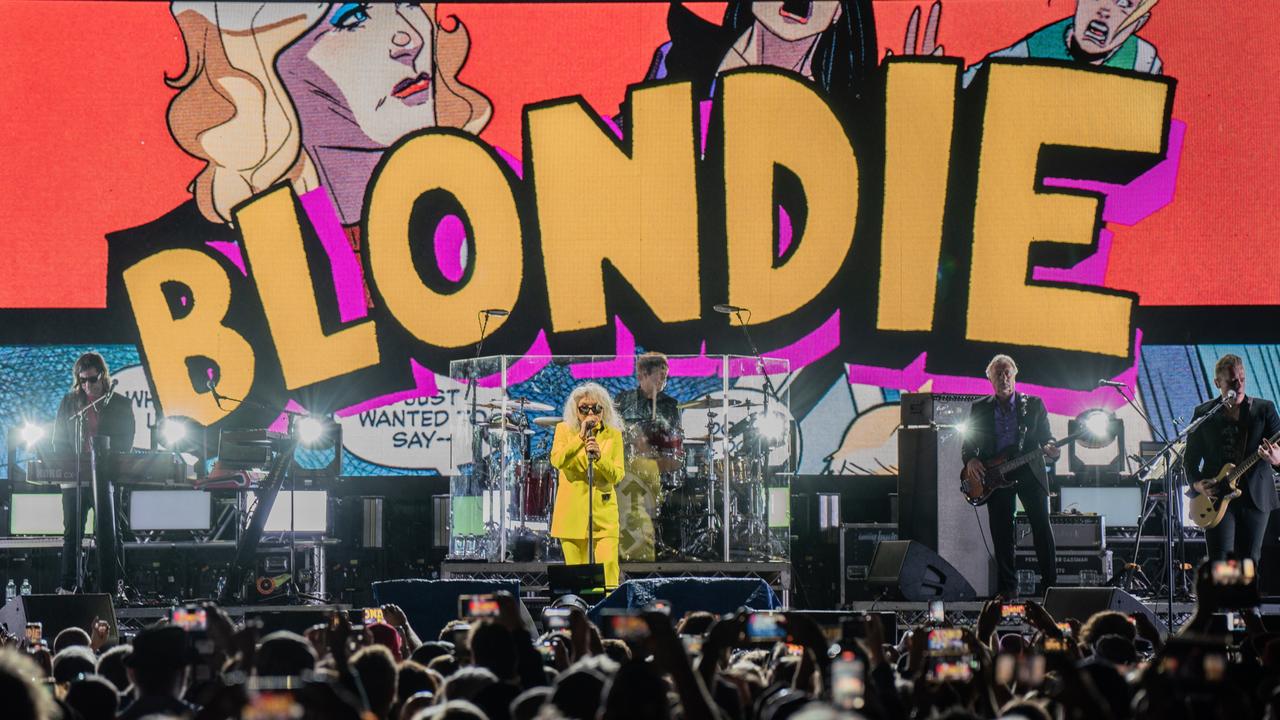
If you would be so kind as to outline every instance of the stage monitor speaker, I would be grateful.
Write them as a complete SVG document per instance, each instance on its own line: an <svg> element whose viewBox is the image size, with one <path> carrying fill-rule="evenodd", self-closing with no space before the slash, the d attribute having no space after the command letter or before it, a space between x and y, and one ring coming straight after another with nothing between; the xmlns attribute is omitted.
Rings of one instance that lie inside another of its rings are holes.
<svg viewBox="0 0 1280 720"><path fill-rule="evenodd" d="M392 604L399 605L421 639L436 639L441 629L451 620L458 619L458 598L463 595L490 594L505 590L518 598L520 594L520 583L515 580L441 579L437 580L415 579L398 579L371 583L372 593L375 605ZM521 603L522 613L528 612Z"/></svg>
<svg viewBox="0 0 1280 720"><path fill-rule="evenodd" d="M965 579L982 595L990 595L995 576L988 549L991 545L987 510L976 510L966 502L960 490L961 461L963 438L960 428L967 419L972 401L982 396L923 393L902 394L900 405L898 504L898 539L918 541L931 548L962 573Z"/></svg>
<svg viewBox="0 0 1280 720"><path fill-rule="evenodd" d="M0 608L0 626L6 627L9 633L22 637L27 623L38 622L43 624L42 632L51 649L57 634L68 627L79 627L89 633L95 618L105 620L110 624L110 639L118 641L118 627L109 594L97 594L62 595L56 594L35 594L31 595L19 595Z"/></svg>
<svg viewBox="0 0 1280 720"><path fill-rule="evenodd" d="M764 611L780 609L781 604L771 587L761 578L672 577L627 580L591 610L591 618L598 623L601 609L628 609L639 610L656 600L664 600L670 603L671 617L678 618L691 611L707 611L717 615L731 613L742 607Z"/></svg>
<svg viewBox="0 0 1280 720"><path fill-rule="evenodd" d="M1160 624L1156 615L1138 600L1121 589L1106 587L1090 587L1074 588L1052 587L1047 590L1044 601L1044 609L1057 621L1065 621L1069 618L1074 618L1083 623L1097 612L1108 610L1116 611L1129 615L1140 613L1146 615L1158 628Z"/></svg>
<svg viewBox="0 0 1280 720"><path fill-rule="evenodd" d="M874 597L889 600L924 601L939 599L950 602L976 599L975 589L956 568L930 549L916 541L882 541L877 547L868 572L867 583Z"/></svg>

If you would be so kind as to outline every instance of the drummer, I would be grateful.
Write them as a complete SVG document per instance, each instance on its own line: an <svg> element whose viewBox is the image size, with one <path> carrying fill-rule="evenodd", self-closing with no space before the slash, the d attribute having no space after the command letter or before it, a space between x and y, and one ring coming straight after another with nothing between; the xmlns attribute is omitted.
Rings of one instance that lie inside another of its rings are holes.
<svg viewBox="0 0 1280 720"><path fill-rule="evenodd" d="M636 369L637 389L620 392L615 399L615 405L626 426L627 450L626 474L618 489L621 520L620 553L623 560L635 562L653 562L656 558L656 539L654 521L660 501L662 480L673 481L672 472L679 470L681 462L670 443L681 436L680 410L675 399L663 392L669 369L667 357L660 352L649 352L637 357Z"/></svg>
<svg viewBox="0 0 1280 720"><path fill-rule="evenodd" d="M636 367L637 389L620 392L614 399L618 414L628 426L646 421L661 421L669 429L681 434L681 420L677 400L663 392L667 380L669 369L667 357L659 352L647 352L637 358Z"/></svg>

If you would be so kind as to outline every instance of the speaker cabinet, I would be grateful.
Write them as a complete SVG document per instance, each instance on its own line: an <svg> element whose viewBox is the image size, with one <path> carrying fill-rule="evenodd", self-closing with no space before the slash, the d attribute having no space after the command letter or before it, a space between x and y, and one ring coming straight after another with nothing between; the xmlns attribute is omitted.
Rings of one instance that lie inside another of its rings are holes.
<svg viewBox="0 0 1280 720"><path fill-rule="evenodd" d="M1044 601L1044 609L1058 621L1074 618L1083 623L1097 612L1108 610L1116 611L1129 615L1140 613L1145 615L1158 627L1159 623L1157 616L1137 599L1120 589L1105 587L1073 588L1053 587L1047 590Z"/></svg>
<svg viewBox="0 0 1280 720"><path fill-rule="evenodd" d="M925 601L938 599L952 602L976 599L975 590L957 569L930 549L918 542L910 541L886 541L879 544L872 559L867 582L875 597L888 600Z"/></svg>
<svg viewBox="0 0 1280 720"><path fill-rule="evenodd" d="M899 431L899 484L898 537L903 540L914 540L932 549L961 573L978 594L990 595L995 575L988 549L991 545L987 510L970 507L960 491L962 436L959 427L968 417L971 403L981 396L910 393L901 397L901 427Z"/></svg>

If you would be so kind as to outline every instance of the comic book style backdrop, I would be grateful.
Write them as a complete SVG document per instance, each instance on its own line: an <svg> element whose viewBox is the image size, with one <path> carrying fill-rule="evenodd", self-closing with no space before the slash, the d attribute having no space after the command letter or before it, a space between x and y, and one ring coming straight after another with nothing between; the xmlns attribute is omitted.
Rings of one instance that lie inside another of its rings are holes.
<svg viewBox="0 0 1280 720"><path fill-rule="evenodd" d="M1276 120L1256 82L1280 72L1280 56L1204 40L1262 36L1270 20L1230 3L1208 12L1183 0L846 0L842 2L700 3L361 4L30 2L13 5L0 31L1 85L13 111L0 118L0 144L9 190L0 201L7 233L0 240L0 427L51 419L75 358L89 347L102 351L138 411L140 448L159 414L187 416L213 428L272 425L283 408L334 415L345 429L345 474L427 474L449 471L448 446L466 386L448 376L449 363L474 353L482 308L510 309L489 322L486 355L748 353L743 332L713 305L741 305L757 346L791 365L784 383L800 432L799 472L894 473L900 392L986 393L983 369L996 351L1016 357L1022 389L1044 396L1057 432L1087 408L1111 409L1125 422L1127 453L1152 434L1103 378L1125 383L1165 433L1212 393L1212 363L1227 350L1244 356L1252 395L1277 398L1275 217L1266 194L1276 183ZM682 401L708 392L703 378L673 374L671 390ZM251 398L254 406L215 402L209 381L225 396ZM625 361L606 382L615 390L630 382Z"/></svg>

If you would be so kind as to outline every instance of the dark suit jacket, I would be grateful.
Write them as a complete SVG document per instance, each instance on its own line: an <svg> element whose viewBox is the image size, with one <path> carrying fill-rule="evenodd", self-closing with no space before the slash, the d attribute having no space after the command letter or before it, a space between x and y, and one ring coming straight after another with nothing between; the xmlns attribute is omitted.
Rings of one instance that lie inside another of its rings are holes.
<svg viewBox="0 0 1280 720"><path fill-rule="evenodd" d="M1223 411L1206 420L1189 438L1185 451L1185 463L1190 481L1215 477L1225 463L1231 460L1224 458L1219 439L1224 425L1228 420ZM1280 432L1280 418L1274 404L1268 400L1249 397L1241 407L1241 419L1247 431L1242 434L1244 442L1244 460L1256 452L1263 437L1273 438ZM1267 512L1280 507L1280 500L1276 493L1273 468L1264 460L1259 460L1241 480L1239 484L1254 506ZM1193 416L1193 421L1209 412L1218 401L1212 400L1196 407Z"/></svg>
<svg viewBox="0 0 1280 720"><path fill-rule="evenodd" d="M972 404L965 434L962 452L962 464L974 458L985 461L995 457L1003 451L1008 450L1007 455L1013 457L1030 451L1050 441L1052 437L1050 430L1047 411L1043 402L1040 398L1018 392L1014 397L1015 409L1018 420L1018 436L1015 440L1016 446L1011 450L997 446L995 419L996 400L994 394L978 400ZM1031 463L1030 470L1047 488L1047 478L1040 463Z"/></svg>
<svg viewBox="0 0 1280 720"><path fill-rule="evenodd" d="M99 405L100 413L97 435L110 437L110 448L112 452L127 452L132 449L135 431L135 423L130 398L122 393L116 393L110 400ZM84 394L78 390L66 393L60 403L54 426L52 441L55 451L74 454L76 437L75 424L71 417L84 405Z"/></svg>

